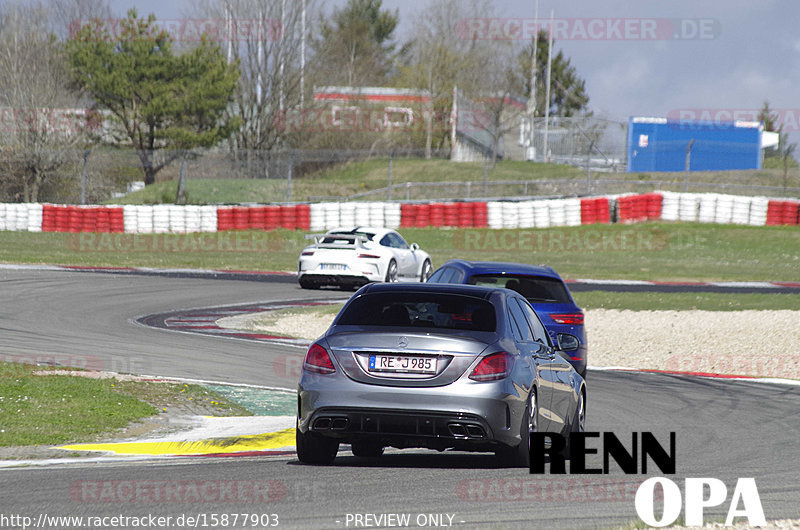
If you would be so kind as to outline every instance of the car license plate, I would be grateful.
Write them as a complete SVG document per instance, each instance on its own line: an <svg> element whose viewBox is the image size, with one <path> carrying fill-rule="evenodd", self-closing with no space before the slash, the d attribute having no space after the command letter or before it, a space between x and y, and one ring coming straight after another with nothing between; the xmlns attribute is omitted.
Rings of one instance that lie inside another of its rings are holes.
<svg viewBox="0 0 800 530"><path fill-rule="evenodd" d="M340 264L323 263L319 265L321 270L341 271L347 270L347 265L341 264Z"/></svg>
<svg viewBox="0 0 800 530"><path fill-rule="evenodd" d="M411 356L400 356L371 354L369 357L369 370L375 372L411 373L436 374L436 358L431 357Z"/></svg>

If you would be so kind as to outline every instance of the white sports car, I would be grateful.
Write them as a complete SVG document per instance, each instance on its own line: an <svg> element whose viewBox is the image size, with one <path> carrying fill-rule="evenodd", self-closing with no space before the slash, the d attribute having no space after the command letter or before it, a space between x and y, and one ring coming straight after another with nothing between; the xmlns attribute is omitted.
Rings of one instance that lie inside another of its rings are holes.
<svg viewBox="0 0 800 530"><path fill-rule="evenodd" d="M322 236L314 236L316 242L302 251L298 263L298 280L301 288L314 289L324 285L334 285L344 288L355 288L371 282L382 282L413 281L426 282L431 275L432 267L430 256L415 243L409 245L399 233L390 229L365 227L333 229Z"/></svg>

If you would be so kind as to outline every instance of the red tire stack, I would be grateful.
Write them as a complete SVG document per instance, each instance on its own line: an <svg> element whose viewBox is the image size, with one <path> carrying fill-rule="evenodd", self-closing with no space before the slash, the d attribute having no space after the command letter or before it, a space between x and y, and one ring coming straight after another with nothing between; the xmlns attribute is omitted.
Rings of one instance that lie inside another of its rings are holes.
<svg viewBox="0 0 800 530"><path fill-rule="evenodd" d="M97 232L106 233L110 232L110 213L107 208L102 207L95 209L96 213L96 218L95 231Z"/></svg>
<svg viewBox="0 0 800 530"><path fill-rule="evenodd" d="M296 211L296 207L290 205L280 206L281 218L281 227L285 229L293 230L297 228Z"/></svg>
<svg viewBox="0 0 800 530"><path fill-rule="evenodd" d="M69 215L68 228L67 227L68 232L73 233L77 233L81 232L82 225L83 221L82 209L76 206L68 206Z"/></svg>
<svg viewBox="0 0 800 530"><path fill-rule="evenodd" d="M787 225L798 225L798 213L800 209L800 203L793 201L785 201L784 204L782 220L782 224Z"/></svg>
<svg viewBox="0 0 800 530"><path fill-rule="evenodd" d="M260 230L264 230L266 223L266 207L259 206L249 208L248 225L249 229Z"/></svg>
<svg viewBox="0 0 800 530"><path fill-rule="evenodd" d="M425 205L428 209L428 225L436 227L441 227L445 225L445 205L442 203L432 203Z"/></svg>
<svg viewBox="0 0 800 530"><path fill-rule="evenodd" d="M56 232L56 213L59 208L53 205L44 204L42 208L42 232Z"/></svg>
<svg viewBox="0 0 800 530"><path fill-rule="evenodd" d="M660 193L650 193L643 196L647 198L645 199L646 207L646 220L657 220L661 218L661 214L663 197Z"/></svg>
<svg viewBox="0 0 800 530"><path fill-rule="evenodd" d="M443 207L444 211L444 226L453 227L459 226L459 203L449 202L451 203L444 203Z"/></svg>
<svg viewBox="0 0 800 530"><path fill-rule="evenodd" d="M581 198L581 224L595 224L598 222L597 217L598 217L597 212L598 201L594 198Z"/></svg>
<svg viewBox="0 0 800 530"><path fill-rule="evenodd" d="M110 232L115 233L124 233L124 212L123 208L119 207L115 207L111 208L108 208L109 216L109 228Z"/></svg>
<svg viewBox="0 0 800 530"><path fill-rule="evenodd" d="M296 206L296 225L297 229L306 230L310 230L311 218L310 205L306 204L300 204Z"/></svg>
<svg viewBox="0 0 800 530"><path fill-rule="evenodd" d="M610 207L610 201L607 197L596 198L596 222L602 224L610 224L611 220Z"/></svg>
<svg viewBox="0 0 800 530"><path fill-rule="evenodd" d="M416 217L414 227L426 227L430 225L430 220L431 204L418 204L417 207Z"/></svg>
<svg viewBox="0 0 800 530"><path fill-rule="evenodd" d="M55 221L55 232L69 232L70 213L68 207L64 206L54 206L55 212L54 211Z"/></svg>
<svg viewBox="0 0 800 530"><path fill-rule="evenodd" d="M475 205L478 203L466 202L457 203L457 227L471 227L474 225L475 217Z"/></svg>
<svg viewBox="0 0 800 530"><path fill-rule="evenodd" d="M403 228L413 227L416 225L417 209L417 205L413 204L401 203L401 221L400 225L402 229Z"/></svg>
<svg viewBox="0 0 800 530"><path fill-rule="evenodd" d="M488 204L485 202L477 202L473 204L473 226L477 228L483 228L488 226Z"/></svg>
<svg viewBox="0 0 800 530"><path fill-rule="evenodd" d="M83 232L96 232L97 218L97 208L82 208L82 221L80 231Z"/></svg>
<svg viewBox="0 0 800 530"><path fill-rule="evenodd" d="M249 208L245 207L232 207L233 219L233 230L245 230L249 229L250 225L250 221L249 217L250 215Z"/></svg>
<svg viewBox="0 0 800 530"><path fill-rule="evenodd" d="M217 209L217 227L218 231L229 231L234 229L234 215L233 208L227 207L221 207Z"/></svg>
<svg viewBox="0 0 800 530"><path fill-rule="evenodd" d="M281 224L281 206L267 206L265 212L265 230L271 230L280 228Z"/></svg>

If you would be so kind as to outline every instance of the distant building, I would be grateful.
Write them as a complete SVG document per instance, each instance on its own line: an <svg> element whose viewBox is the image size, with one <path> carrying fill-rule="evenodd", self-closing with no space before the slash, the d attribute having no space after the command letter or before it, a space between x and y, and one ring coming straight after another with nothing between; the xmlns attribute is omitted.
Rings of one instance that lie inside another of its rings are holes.
<svg viewBox="0 0 800 530"><path fill-rule="evenodd" d="M775 144L775 133L764 132L762 123L741 121L725 122L715 122L645 117L630 117L628 127L627 156L627 172L666 171L694 171L760 169L762 160L762 148Z"/></svg>

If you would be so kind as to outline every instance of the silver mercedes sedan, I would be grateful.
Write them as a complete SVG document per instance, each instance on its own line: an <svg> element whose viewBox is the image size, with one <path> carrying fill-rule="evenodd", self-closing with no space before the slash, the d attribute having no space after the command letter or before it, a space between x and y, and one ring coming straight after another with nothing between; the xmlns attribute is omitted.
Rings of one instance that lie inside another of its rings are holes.
<svg viewBox="0 0 800 530"><path fill-rule="evenodd" d="M353 454L360 457L381 457L385 447L494 452L505 466L529 466L529 434L534 431L556 432L567 436L571 431L584 431L586 418L586 384L549 336L533 308L521 295L509 289L448 284L370 284L360 289L343 307L326 333L308 348L298 389L297 454L301 463L331 465L341 443L350 443ZM577 339L563 334L558 341L569 342Z"/></svg>

